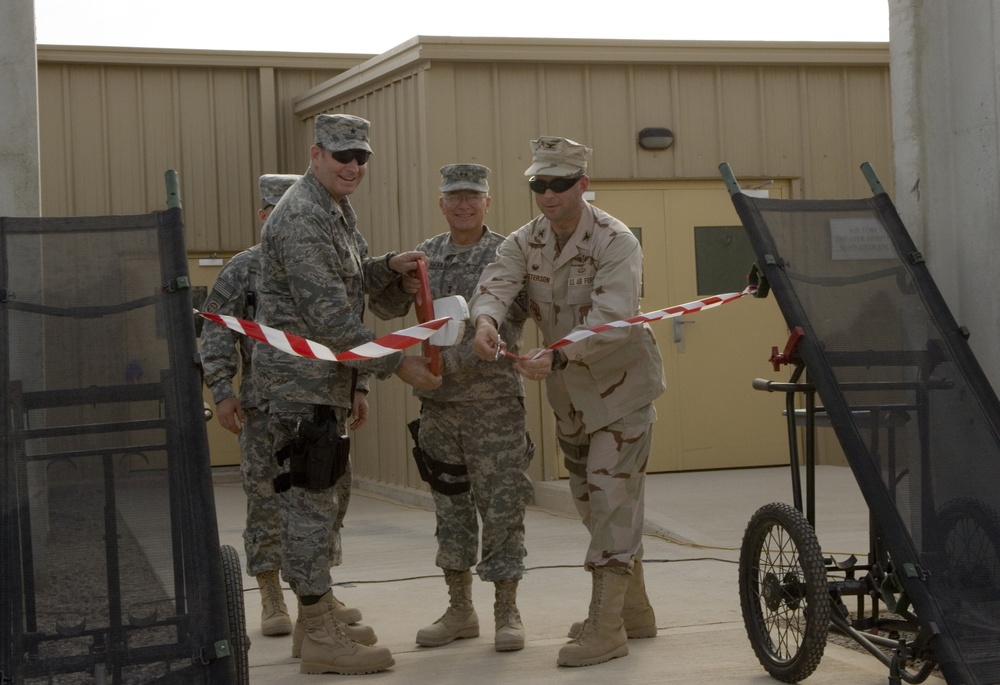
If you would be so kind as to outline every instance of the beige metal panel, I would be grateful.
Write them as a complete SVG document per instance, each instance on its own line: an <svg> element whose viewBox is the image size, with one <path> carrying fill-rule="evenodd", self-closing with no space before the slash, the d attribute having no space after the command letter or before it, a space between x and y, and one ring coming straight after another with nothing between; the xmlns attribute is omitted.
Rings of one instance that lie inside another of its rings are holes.
<svg viewBox="0 0 1000 685"><path fill-rule="evenodd" d="M800 67L772 67L762 70L761 78L762 84L760 93L763 116L761 134L765 141L762 159L752 161L756 166L744 173L756 175L793 178L801 175L801 159L803 151L804 133L798 106L801 83Z"/></svg>
<svg viewBox="0 0 1000 685"><path fill-rule="evenodd" d="M65 92L68 79L68 66L56 66L38 69L39 129L41 188L41 211L44 216L65 216L69 214L68 208L73 177L69 166L66 162L70 153L70 143L68 133L64 124L67 112Z"/></svg>
<svg viewBox="0 0 1000 685"><path fill-rule="evenodd" d="M764 113L761 86L762 69L757 67L724 66L718 72L716 107L718 111L720 146L722 153L714 162L714 168L723 160L729 161L735 169L757 167L766 156L767 139L764 133Z"/></svg>
<svg viewBox="0 0 1000 685"><path fill-rule="evenodd" d="M892 146L885 143L892 140L892 121L889 70L874 68L847 69L846 78L850 94L849 113L851 150L850 168L852 184L850 192L851 197L864 197L870 195L870 188L858 170L862 161L869 161L879 176L885 188L893 188L893 168Z"/></svg>
<svg viewBox="0 0 1000 685"><path fill-rule="evenodd" d="M633 102L634 82L631 68L627 65L591 66L584 70L587 77L586 88L589 102L587 109L590 115L589 130L582 141L594 150L590 171L604 178L632 178L634 174L637 145L636 115Z"/></svg>
<svg viewBox="0 0 1000 685"><path fill-rule="evenodd" d="M540 135L552 135L565 137L582 142L589 141L593 135L592 118L594 114L591 110L591 68L573 65L553 64L540 67L539 100L537 105L540 115L538 129L532 133L531 138L536 138ZM523 113L528 103L523 101L516 104L519 109ZM608 106L609 102L601 105ZM530 152L528 159L530 165Z"/></svg>
<svg viewBox="0 0 1000 685"><path fill-rule="evenodd" d="M678 161L678 173L681 177L696 178L707 178L717 174L717 167L723 156L720 138L720 115L718 107L718 68L713 66L706 67L692 66L678 70L677 81L675 136L676 153Z"/></svg>
<svg viewBox="0 0 1000 685"><path fill-rule="evenodd" d="M676 125L676 100L674 96L677 68L657 66L643 66L632 67L633 90L630 94L635 112L636 136L639 130L648 127L665 127L671 129L677 136ZM666 150L660 151L650 151L636 148L636 162L632 176L640 178L671 178L677 176L677 167L676 143Z"/></svg>
<svg viewBox="0 0 1000 685"><path fill-rule="evenodd" d="M842 198L851 196L852 176L856 167L852 160L845 158L845 151L851 150L847 103L849 99L844 69L832 67L812 69L803 77L805 81L800 100L801 108L800 117L805 127L807 143L803 150L802 171L804 182L804 191L808 197Z"/></svg>
<svg viewBox="0 0 1000 685"><path fill-rule="evenodd" d="M209 225L207 232L209 248L225 251L243 250L259 241L257 210L257 180L261 166L261 143L259 113L257 108L250 105L259 101L258 74L244 70L215 70L212 75L212 118L208 125L217 132L215 150L209 152L214 158L216 172L217 214L215 220L218 231L212 231Z"/></svg>
<svg viewBox="0 0 1000 685"><path fill-rule="evenodd" d="M165 171L171 169L179 172L181 198L185 211L185 222L193 206L186 192L189 174L182 172L179 138L176 123L179 119L181 108L177 91L177 71L170 68L144 68L140 74L140 95L137 111L137 119L143 135L140 146L136 152L142 159L144 166L145 202L149 209L164 207L162 198Z"/></svg>
<svg viewBox="0 0 1000 685"><path fill-rule="evenodd" d="M497 232L505 236L531 219L535 211L532 197L528 189L524 172L531 164L529 141L554 130L558 124L548 120L546 111L530 104L539 102L542 79L535 65L504 65L496 75L497 93L494 101L496 124L492 131L496 144L492 163L484 161L493 171L491 177L493 201L491 226ZM484 131L484 135L491 135L490 131Z"/></svg>
<svg viewBox="0 0 1000 685"><path fill-rule="evenodd" d="M140 213L166 207L165 186L162 182L159 194L147 199L144 178L146 174L145 159L141 151L143 139L141 101L140 95L141 81L140 73L137 68L125 66L104 66L106 88L111 104L107 110L107 130L114 133L107 138L107 173L112 182L108 207L111 214Z"/></svg>
<svg viewBox="0 0 1000 685"><path fill-rule="evenodd" d="M100 66L83 66L75 68L67 90L69 108L65 124L71 145L69 153L64 161L72 175L71 203L68 208L72 215L98 215L106 213L110 191L106 154L108 129L103 70Z"/></svg>
<svg viewBox="0 0 1000 685"><path fill-rule="evenodd" d="M334 70L302 69L284 69L275 73L276 128L278 169L272 170L263 170L262 173L304 173L309 163L308 151L313 139L313 122L311 118L305 120L294 114L292 104L295 96L319 83L325 82L338 73Z"/></svg>

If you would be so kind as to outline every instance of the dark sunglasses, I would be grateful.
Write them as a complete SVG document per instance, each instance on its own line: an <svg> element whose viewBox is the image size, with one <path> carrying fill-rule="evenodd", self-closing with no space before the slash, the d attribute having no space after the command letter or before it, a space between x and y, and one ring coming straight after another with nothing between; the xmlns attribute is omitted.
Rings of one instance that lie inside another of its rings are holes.
<svg viewBox="0 0 1000 685"><path fill-rule="evenodd" d="M371 152L360 149L350 149L352 150L330 151L332 157L337 161L343 164L348 164L352 161L356 161L359 166L364 166L371 156Z"/></svg>
<svg viewBox="0 0 1000 685"><path fill-rule="evenodd" d="M543 194L550 189L555 193L559 194L565 192L574 185L582 178L582 174L581 176L566 178L556 178L548 182L532 177L529 181L529 186L532 191L537 194Z"/></svg>

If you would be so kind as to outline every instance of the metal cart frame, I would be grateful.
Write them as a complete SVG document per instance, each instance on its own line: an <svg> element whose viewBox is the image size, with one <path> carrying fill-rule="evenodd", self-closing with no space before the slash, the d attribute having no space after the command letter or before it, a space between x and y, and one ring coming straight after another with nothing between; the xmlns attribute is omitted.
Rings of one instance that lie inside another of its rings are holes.
<svg viewBox="0 0 1000 685"><path fill-rule="evenodd" d="M177 178L167 171L168 209L147 215L68 218L0 218L0 420L4 429L0 465L0 564L4 578L0 592L0 684L44 683L244 685L249 682L240 560L234 548L219 545Z"/></svg>
<svg viewBox="0 0 1000 685"><path fill-rule="evenodd" d="M890 684L923 682L937 665L950 685L996 685L1000 680L1000 494L992 484L1000 480L1000 403L968 345L969 331L955 321L871 166L861 165L874 197L857 200L778 200L746 196L725 162L719 168L758 259L749 278L761 297L773 292L791 333L783 351L772 349L774 371L792 365L789 381L754 380L756 390L784 393L794 504L772 503L761 507L749 521L741 546L739 586L744 622L757 659L774 678L787 682L803 680L818 667L830 628L849 636L888 667ZM816 427L832 427L869 507L870 537L867 559L824 557L814 530Z"/></svg>

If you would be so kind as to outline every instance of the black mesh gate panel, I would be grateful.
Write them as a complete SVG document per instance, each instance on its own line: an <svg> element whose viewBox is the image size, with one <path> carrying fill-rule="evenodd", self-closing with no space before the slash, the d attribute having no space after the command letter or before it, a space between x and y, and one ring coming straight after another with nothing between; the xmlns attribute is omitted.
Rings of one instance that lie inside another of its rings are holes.
<svg viewBox="0 0 1000 685"><path fill-rule="evenodd" d="M898 575L926 632L937 634L931 643L943 673L950 684L1000 684L1000 446L1000 404L966 342L966 331L956 323L887 195L880 193L869 199L836 201L759 199L735 191L732 200L750 236L760 268L780 306L790 329L801 327L805 333L797 346L895 565Z"/></svg>
<svg viewBox="0 0 1000 685"><path fill-rule="evenodd" d="M230 646L224 574L215 515L180 208L139 216L34 219L0 218L0 401L3 423L0 499L2 517L0 683L210 683L214 685L237 682Z"/></svg>

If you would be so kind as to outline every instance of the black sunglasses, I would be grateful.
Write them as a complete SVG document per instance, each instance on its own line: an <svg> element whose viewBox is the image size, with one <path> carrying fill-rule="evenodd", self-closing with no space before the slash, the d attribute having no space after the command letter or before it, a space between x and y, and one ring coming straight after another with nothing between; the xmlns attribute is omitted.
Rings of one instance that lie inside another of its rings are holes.
<svg viewBox="0 0 1000 685"><path fill-rule="evenodd" d="M351 150L334 151L330 151L332 157L337 161L343 164L348 164L352 161L356 161L359 166L364 166L369 159L372 153L366 150L358 149L349 149Z"/></svg>
<svg viewBox="0 0 1000 685"><path fill-rule="evenodd" d="M582 178L582 174L581 176L566 178L556 178L548 182L532 177L529 181L529 186L532 191L537 194L543 194L550 189L555 193L559 194L565 192L574 185Z"/></svg>

